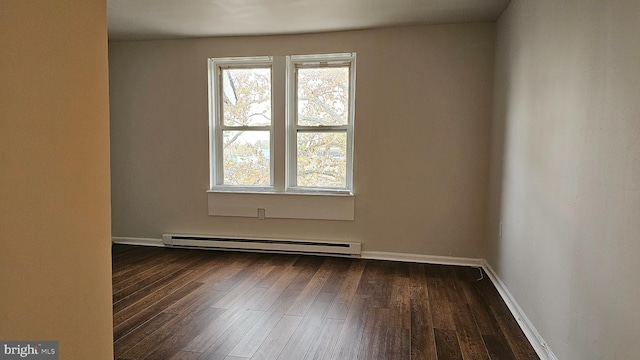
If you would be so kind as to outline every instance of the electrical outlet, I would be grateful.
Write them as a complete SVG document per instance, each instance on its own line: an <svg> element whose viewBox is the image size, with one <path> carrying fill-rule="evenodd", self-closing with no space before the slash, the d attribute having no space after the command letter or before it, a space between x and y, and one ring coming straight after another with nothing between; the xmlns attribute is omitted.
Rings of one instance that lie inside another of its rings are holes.
<svg viewBox="0 0 640 360"><path fill-rule="evenodd" d="M263 208L259 208L258 207L257 212L258 219L263 220L265 219L265 209Z"/></svg>

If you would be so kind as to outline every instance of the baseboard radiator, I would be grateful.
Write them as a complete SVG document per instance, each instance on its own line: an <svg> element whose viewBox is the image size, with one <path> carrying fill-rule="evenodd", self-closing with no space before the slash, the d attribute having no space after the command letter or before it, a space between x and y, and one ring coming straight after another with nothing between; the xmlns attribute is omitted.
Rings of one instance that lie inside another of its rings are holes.
<svg viewBox="0 0 640 360"><path fill-rule="evenodd" d="M219 250L285 253L306 254L360 257L361 253L361 243L353 242L343 242L308 240L276 239L262 238L246 238L226 237L195 235L171 234L163 234L163 242L166 247L213 249Z"/></svg>

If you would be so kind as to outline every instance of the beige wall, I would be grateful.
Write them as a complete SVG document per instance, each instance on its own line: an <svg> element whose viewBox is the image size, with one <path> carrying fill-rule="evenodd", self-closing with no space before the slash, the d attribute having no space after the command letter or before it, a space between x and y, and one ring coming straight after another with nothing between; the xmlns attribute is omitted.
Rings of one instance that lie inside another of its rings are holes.
<svg viewBox="0 0 640 360"><path fill-rule="evenodd" d="M498 22L489 226L487 257L523 309L559 359L640 359L639 331L640 263L637 258L640 253L640 8L638 1L514 0ZM499 223L503 222L503 236L499 236Z"/></svg>
<svg viewBox="0 0 640 360"><path fill-rule="evenodd" d="M494 23L424 26L310 35L127 42L111 42L109 46L111 98L113 236L159 238L163 232L349 240L362 241L364 250L476 257L481 257L485 225L494 40ZM207 57L347 52L358 53L355 134L355 221L283 220L207 216L208 160Z"/></svg>
<svg viewBox="0 0 640 360"><path fill-rule="evenodd" d="M63 1L35 0L3 0L0 4L0 162L0 316L0 340L59 340L60 359L113 359L111 296L108 92L106 25L106 4L104 0L69 0Z"/></svg>

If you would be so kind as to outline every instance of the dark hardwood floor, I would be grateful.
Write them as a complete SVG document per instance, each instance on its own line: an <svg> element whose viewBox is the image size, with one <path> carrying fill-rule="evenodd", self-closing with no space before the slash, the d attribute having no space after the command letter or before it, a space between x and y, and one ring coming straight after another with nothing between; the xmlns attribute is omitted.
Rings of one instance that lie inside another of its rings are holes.
<svg viewBox="0 0 640 360"><path fill-rule="evenodd" d="M116 359L171 359L176 360L213 359L440 359L538 359L513 317L488 278L477 281L481 271L474 268L384 261L308 256L174 249L113 245L114 350Z"/></svg>

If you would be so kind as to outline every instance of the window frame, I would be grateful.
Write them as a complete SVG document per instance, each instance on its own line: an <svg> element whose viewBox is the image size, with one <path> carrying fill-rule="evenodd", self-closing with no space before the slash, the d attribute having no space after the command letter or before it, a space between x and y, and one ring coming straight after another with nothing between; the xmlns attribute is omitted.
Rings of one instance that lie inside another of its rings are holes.
<svg viewBox="0 0 640 360"><path fill-rule="evenodd" d="M345 53L302 55L208 58L209 153L210 181L208 192L276 194L294 194L354 196L353 177L355 99L356 73L356 52ZM297 111L297 93L295 69L298 64L302 64L306 67L315 64L328 63L345 65L349 66L349 79L348 124L339 126L300 126L296 125ZM224 124L222 69L253 68L269 68L271 72L271 124L267 126L229 126ZM299 131L328 132L345 132L347 140L346 149L346 188L303 187L297 185L297 152L296 139ZM250 131L261 130L270 132L270 186L232 185L224 184L223 135L224 130ZM276 84L282 82L284 86L283 92L277 91ZM276 164L281 161L285 164L281 167L276 175ZM284 159L276 159L276 153L284 152ZM276 104L284 104L284 108L276 109ZM275 113L283 113L282 118L275 117ZM282 68L275 63L283 64Z"/></svg>
<svg viewBox="0 0 640 360"><path fill-rule="evenodd" d="M353 194L353 160L354 146L353 141L355 110L356 60L356 52L350 53L317 54L309 55L290 55L286 57L286 141L286 149L285 153L286 159L286 192L299 193ZM297 85L297 68L343 67L348 65L349 71L349 92L347 125L326 126L328 125L308 126L299 125L297 120L298 116ZM346 136L346 171L345 188L340 188L298 186L297 181L298 176L297 169L297 136L299 132L344 132Z"/></svg>
<svg viewBox="0 0 640 360"><path fill-rule="evenodd" d="M209 126L210 178L210 189L215 191L236 192L258 192L273 191L274 187L274 98L273 83L274 73L272 56L259 56L255 57L208 58L209 72L208 80L209 90L208 98L209 102ZM223 98L224 94L222 76L222 70L244 68L270 68L271 121L269 126L230 126L224 124L224 113ZM224 131L269 131L269 145L270 149L269 170L270 177L268 186L252 185L238 185L224 184L223 137Z"/></svg>

